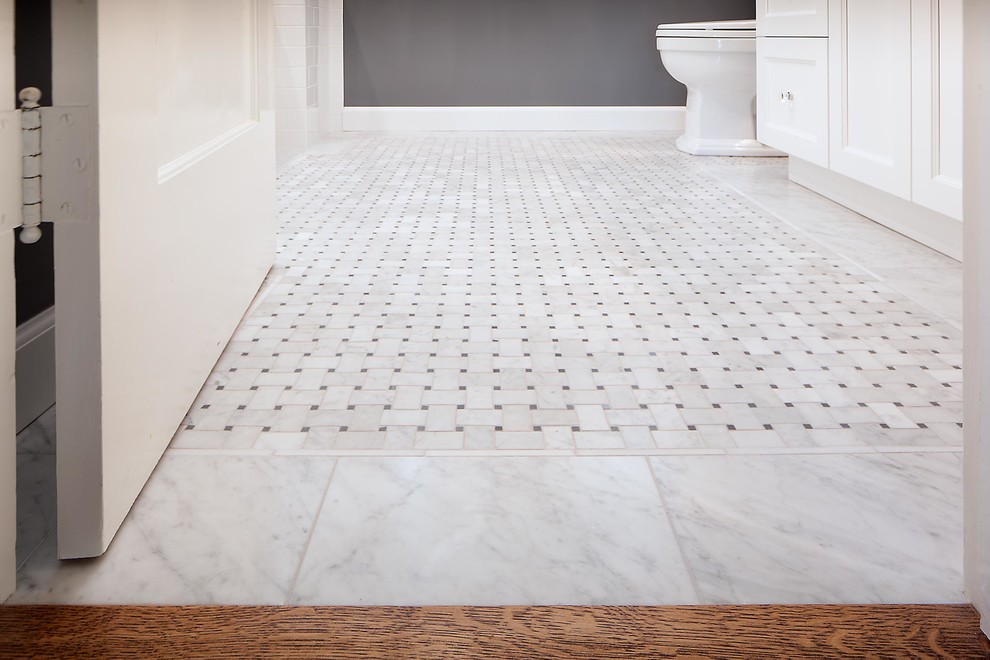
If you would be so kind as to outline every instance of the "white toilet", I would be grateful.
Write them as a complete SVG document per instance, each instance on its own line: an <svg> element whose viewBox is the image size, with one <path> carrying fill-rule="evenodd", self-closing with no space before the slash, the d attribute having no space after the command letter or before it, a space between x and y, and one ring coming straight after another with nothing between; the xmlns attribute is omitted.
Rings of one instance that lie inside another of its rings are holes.
<svg viewBox="0 0 990 660"><path fill-rule="evenodd" d="M668 73L688 88L686 131L676 142L678 149L693 155L724 156L780 156L785 155L756 141L755 102L757 91L756 52L756 20L659 25L656 33L661 59Z"/></svg>

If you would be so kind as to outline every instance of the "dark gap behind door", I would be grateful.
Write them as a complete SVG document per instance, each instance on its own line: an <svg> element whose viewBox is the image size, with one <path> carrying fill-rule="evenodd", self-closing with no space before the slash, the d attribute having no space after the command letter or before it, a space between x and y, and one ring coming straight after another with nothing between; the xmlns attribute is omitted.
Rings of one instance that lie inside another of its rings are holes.
<svg viewBox="0 0 990 660"><path fill-rule="evenodd" d="M28 86L38 87L43 93L41 104L47 106L52 105L52 61L51 0L15 0L15 71L16 89L10 92L16 97L18 90ZM21 324L54 305L54 252L53 229L50 224L43 224L43 237L35 244L27 245L15 240L16 322Z"/></svg>

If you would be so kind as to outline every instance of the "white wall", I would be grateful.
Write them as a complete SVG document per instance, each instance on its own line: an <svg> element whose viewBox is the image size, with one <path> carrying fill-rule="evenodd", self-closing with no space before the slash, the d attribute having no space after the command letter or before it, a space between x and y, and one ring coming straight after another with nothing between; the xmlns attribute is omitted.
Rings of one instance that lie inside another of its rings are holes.
<svg viewBox="0 0 990 660"><path fill-rule="evenodd" d="M321 134L340 131L343 105L343 53L342 24L343 0L276 0L274 7L275 25L276 106L277 147L283 160L302 151L319 140Z"/></svg>
<svg viewBox="0 0 990 660"><path fill-rule="evenodd" d="M990 488L990 414L985 414L987 405L983 394L990 391L990 334L987 322L990 318L990 239L990 190L985 184L990 172L990 3L985 0L965 0L965 116L964 213L965 251L964 258L965 280L964 306L965 322L964 348L965 354L964 394L965 398L965 570L967 595L980 612L984 632L990 633Z"/></svg>
<svg viewBox="0 0 990 660"><path fill-rule="evenodd" d="M319 103L320 113L319 122L320 130L325 133L341 132L342 128L343 94L343 0L320 0L320 31L318 59L321 70L319 76Z"/></svg>

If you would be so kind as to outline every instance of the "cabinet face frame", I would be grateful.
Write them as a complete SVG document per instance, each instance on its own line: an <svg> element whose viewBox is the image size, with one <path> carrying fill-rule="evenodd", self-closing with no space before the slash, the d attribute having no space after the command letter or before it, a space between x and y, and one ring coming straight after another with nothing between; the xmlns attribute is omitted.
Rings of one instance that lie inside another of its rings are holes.
<svg viewBox="0 0 990 660"><path fill-rule="evenodd" d="M904 199L911 199L912 178L911 165L911 82L911 26L912 6L903 0L874 0L867 2L852 0L830 0L829 15L830 167L837 172ZM851 59L856 61L856 67L849 66Z"/></svg>
<svg viewBox="0 0 990 660"><path fill-rule="evenodd" d="M912 0L913 55L912 60L912 173L913 201L957 220L962 220L962 148L963 49L961 36L963 31L962 0Z"/></svg>
<svg viewBox="0 0 990 660"><path fill-rule="evenodd" d="M757 0L757 12L758 36L787 37L828 37L828 24L829 0Z"/></svg>

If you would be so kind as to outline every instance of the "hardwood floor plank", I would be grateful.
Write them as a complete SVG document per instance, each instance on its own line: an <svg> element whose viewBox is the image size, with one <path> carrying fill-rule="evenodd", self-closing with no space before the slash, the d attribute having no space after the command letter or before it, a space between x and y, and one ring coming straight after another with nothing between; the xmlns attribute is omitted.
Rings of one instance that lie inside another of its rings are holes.
<svg viewBox="0 0 990 660"><path fill-rule="evenodd" d="M978 615L971 606L808 606L476 608L156 607L40 607L0 607L0 658L278 658L565 658L569 660L619 658L833 658L837 657L874 658L990 658L990 646L980 632Z"/></svg>

